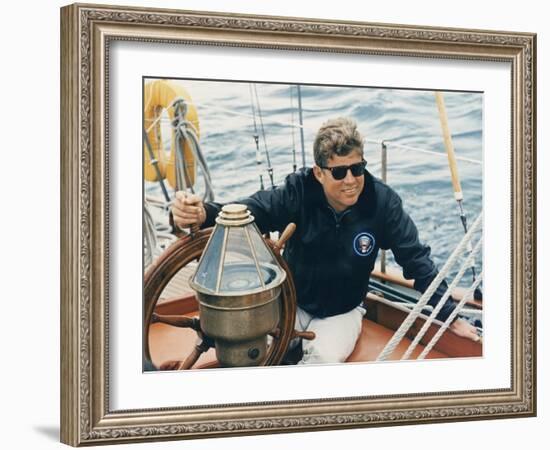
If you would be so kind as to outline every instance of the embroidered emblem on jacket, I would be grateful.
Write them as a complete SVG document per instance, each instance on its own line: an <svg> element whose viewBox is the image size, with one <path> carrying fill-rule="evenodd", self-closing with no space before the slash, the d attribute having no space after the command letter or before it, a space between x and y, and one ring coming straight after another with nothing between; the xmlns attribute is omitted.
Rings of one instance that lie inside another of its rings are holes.
<svg viewBox="0 0 550 450"><path fill-rule="evenodd" d="M375 239L373 235L367 232L362 232L355 236L353 243L353 247L356 254L360 256L367 256L371 254L375 247Z"/></svg>

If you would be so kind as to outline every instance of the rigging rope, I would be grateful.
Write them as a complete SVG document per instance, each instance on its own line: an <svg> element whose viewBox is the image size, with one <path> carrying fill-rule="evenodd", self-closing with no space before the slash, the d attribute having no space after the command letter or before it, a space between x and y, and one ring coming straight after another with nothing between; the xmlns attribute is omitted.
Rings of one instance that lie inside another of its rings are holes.
<svg viewBox="0 0 550 450"><path fill-rule="evenodd" d="M470 298L479 285L482 280L483 276L483 271L482 271L471 286L467 290L458 304L455 309L440 328L422 352L417 359L424 359L428 354L440 338L450 325L454 319L458 314L460 310L466 302L468 298Z"/></svg>
<svg viewBox="0 0 550 450"><path fill-rule="evenodd" d="M267 165L268 165L267 169L271 184L271 187L274 188L273 171L269 154L263 121L263 117L262 113L256 85L254 83L253 87L255 95L257 109L260 122L260 126L262 133L263 141L265 150Z"/></svg>
<svg viewBox="0 0 550 450"><path fill-rule="evenodd" d="M185 115L187 112L187 106L183 100L174 101L174 117L173 126L175 130L176 155L175 159L176 163L176 191L189 189L194 194L193 186L184 156L182 143L188 141L187 132L183 124L185 120Z"/></svg>
<svg viewBox="0 0 550 450"><path fill-rule="evenodd" d="M432 155L447 158L447 154L441 152L428 150L416 147L406 145L397 143L392 141L385 140L381 141L372 139L363 139L367 143L380 144L384 143L388 146L394 147L400 149L414 151ZM477 160L469 158L456 156L456 159L462 161L480 165L482 164L482 161Z"/></svg>
<svg viewBox="0 0 550 450"><path fill-rule="evenodd" d="M481 237L477 244L461 267L459 271L447 289L445 293L434 308L429 317L426 319L424 324L411 343L406 351L401 358L403 360L408 359L435 319L437 315L460 281L474 259L476 254L481 249L482 239Z"/></svg>
<svg viewBox="0 0 550 450"><path fill-rule="evenodd" d="M295 132L295 128L294 107L294 103L293 86L291 85L289 86L290 94L290 102L291 120L292 128L291 130L292 142L293 172L296 172L297 168L296 159L296 153Z"/></svg>
<svg viewBox="0 0 550 450"><path fill-rule="evenodd" d="M143 204L144 255L144 268L150 266L166 247L170 243L176 239L171 231L171 227L168 223L156 222L151 211L151 206L161 209L163 213L162 216L165 217L166 208L166 204L155 199L151 201L146 197Z"/></svg>
<svg viewBox="0 0 550 450"><path fill-rule="evenodd" d="M150 211L146 199L144 202L143 216L144 226L144 236L145 240L144 257L144 264L146 268L152 263L155 256L156 249L158 244L155 232L155 224L152 215Z"/></svg>
<svg viewBox="0 0 550 450"><path fill-rule="evenodd" d="M460 218L463 226L464 232L467 233L467 218L463 207L464 195L462 190L456 157L454 146L450 129L448 117L443 92L435 91L434 94L439 116L444 147L447 155L452 185L455 199L458 205ZM472 279L474 282L476 278L475 261L472 261L471 269L472 273ZM479 290L474 293L474 297L477 299L482 299L482 292ZM467 251L471 252L471 246Z"/></svg>
<svg viewBox="0 0 550 450"><path fill-rule="evenodd" d="M299 119L300 127L301 148L302 156L302 167L305 168L306 166L305 145L304 142L304 136L303 117L302 98L301 91L301 87L298 83L297 87L298 105Z"/></svg>
<svg viewBox="0 0 550 450"><path fill-rule="evenodd" d="M170 201L170 198L165 185L162 175L158 166L158 160L155 158L153 150L147 134L143 128L143 137L147 147L149 155L150 161L154 168L164 196L166 201ZM162 151L162 148L159 149Z"/></svg>
<svg viewBox="0 0 550 450"><path fill-rule="evenodd" d="M250 119L253 118L253 114L238 112L232 109L226 108L216 105L201 104L200 107L203 109L210 109L228 113L236 116L245 117ZM274 119L267 117L269 118L264 118L267 123L278 124L284 126L293 126L297 128L304 127L297 124L293 124L289 122L276 119ZM147 129L149 131L155 125L153 124L159 120L164 122L168 122L170 120L167 118L160 118L160 117L154 120L150 119L145 121L150 122L154 123ZM189 106L193 105L198 107L198 104L191 102L187 102Z"/></svg>
<svg viewBox="0 0 550 450"><path fill-rule="evenodd" d="M420 148L382 139L363 139L367 143L380 144L385 143L389 147L394 147L398 149L414 151L441 157L448 157L445 153ZM201 104L202 109L212 109L230 113L235 115L254 119L254 115L244 113L240 113L233 110L214 105ZM290 122L267 118L263 119L268 123L277 124L285 126L289 126L294 128L303 129L307 128L302 124L298 124ZM471 158L456 156L456 159L462 161L478 165L482 165L482 161ZM159 116L146 131L150 131L158 120L169 120ZM195 103L187 102L190 105L196 105Z"/></svg>
<svg viewBox="0 0 550 450"><path fill-rule="evenodd" d="M259 176L260 182L260 189L263 190L265 189L263 179L261 154L259 146L259 136L257 127L256 114L256 110L254 104L253 93L252 89L252 85L250 82L249 87L250 99L254 129L253 137L255 142L256 152L256 165Z"/></svg>
<svg viewBox="0 0 550 450"><path fill-rule="evenodd" d="M409 314L378 356L377 361L385 361L393 352L399 343L411 327L416 319L437 289L458 258L461 256L477 229L481 227L482 221L482 216L481 212L473 225L468 232L462 239L448 259L441 270L421 297L416 305Z"/></svg>

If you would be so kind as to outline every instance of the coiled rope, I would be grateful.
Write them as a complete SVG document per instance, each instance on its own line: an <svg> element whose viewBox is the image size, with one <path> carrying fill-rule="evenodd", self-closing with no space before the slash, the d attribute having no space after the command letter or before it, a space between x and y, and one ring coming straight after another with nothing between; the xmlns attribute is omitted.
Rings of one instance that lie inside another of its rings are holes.
<svg viewBox="0 0 550 450"><path fill-rule="evenodd" d="M187 111L187 105L185 99L180 98L175 100L173 104L175 111L174 119L172 123L176 133L176 178L177 190L188 189L195 194L191 181L191 177L184 156L184 143L188 141L195 160L201 169L205 184L205 192L203 196L203 201L214 201L214 193L210 173L198 140L196 130L193 124L185 119Z"/></svg>

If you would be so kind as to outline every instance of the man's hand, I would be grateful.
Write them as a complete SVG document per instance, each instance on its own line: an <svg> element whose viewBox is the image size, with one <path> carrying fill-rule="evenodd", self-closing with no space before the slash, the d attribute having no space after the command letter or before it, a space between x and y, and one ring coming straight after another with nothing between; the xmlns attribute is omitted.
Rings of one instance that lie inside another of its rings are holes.
<svg viewBox="0 0 550 450"><path fill-rule="evenodd" d="M449 330L450 330L457 335L471 340L477 343L481 339L477 332L476 328L472 325L463 319L458 318L449 326Z"/></svg>
<svg viewBox="0 0 550 450"><path fill-rule="evenodd" d="M173 215L174 222L178 227L183 228L189 227L191 225L196 224L200 226L206 221L206 212L201 198L193 194L188 194L182 191L176 192L174 203L171 208L172 215Z"/></svg>

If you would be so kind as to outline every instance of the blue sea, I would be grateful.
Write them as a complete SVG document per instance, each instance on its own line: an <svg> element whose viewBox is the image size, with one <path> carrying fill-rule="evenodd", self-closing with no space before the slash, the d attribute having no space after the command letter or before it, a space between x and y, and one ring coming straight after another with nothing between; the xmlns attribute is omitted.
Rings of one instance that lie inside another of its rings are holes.
<svg viewBox="0 0 550 450"><path fill-rule="evenodd" d="M273 170L274 184L280 184L293 169L294 160L299 169L305 156L306 166L312 165L312 145L317 129L328 119L343 116L353 117L366 141L365 155L370 173L381 178L381 141L388 142L388 162L387 181L402 198L405 208L418 227L421 240L431 247L434 261L440 268L464 234L452 188L439 117L433 92L407 89L308 85L300 85L303 120L304 152L302 152L299 123L297 89L295 85L261 83L173 80L188 91L199 114L201 147L211 172L216 201L228 202L253 193L260 188L260 172L266 187L270 186L268 174L268 156ZM464 207L469 224L473 222L482 209L483 94L468 92L444 92L444 98L464 196ZM257 168L254 120L260 137L261 173ZM155 184L147 183L146 195L157 195L161 192ZM163 133L168 143L170 128L168 120L163 120ZM205 191L200 181L196 187L198 193ZM482 265L478 256L476 263L478 273ZM467 271L466 280L471 282L471 274Z"/></svg>

